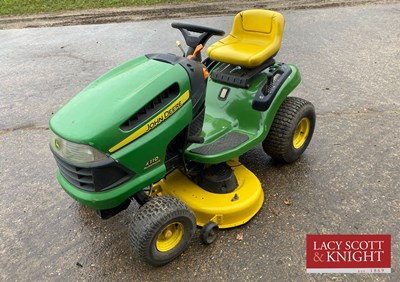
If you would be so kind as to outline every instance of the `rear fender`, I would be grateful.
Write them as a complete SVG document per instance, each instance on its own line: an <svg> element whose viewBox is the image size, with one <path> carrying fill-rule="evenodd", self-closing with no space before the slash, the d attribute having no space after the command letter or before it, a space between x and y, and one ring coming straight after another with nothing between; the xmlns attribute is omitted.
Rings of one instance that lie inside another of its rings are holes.
<svg viewBox="0 0 400 282"><path fill-rule="evenodd" d="M290 73L287 75L283 75L275 81L270 88L270 94L267 94L264 99L268 100L271 96L273 101L261 103L262 106L267 106L267 115L268 117L265 122L265 130L264 134L263 139L265 138L269 131L276 114L280 107L283 102L288 96L299 84L301 80L301 76L298 68L294 65L284 65L285 67L290 68ZM256 102L257 105L258 101L255 102L259 93L258 92L253 101L253 109ZM258 90L262 92L264 85ZM269 79L267 77L266 81ZM256 106L261 106L259 104ZM282 81L280 78L283 78Z"/></svg>

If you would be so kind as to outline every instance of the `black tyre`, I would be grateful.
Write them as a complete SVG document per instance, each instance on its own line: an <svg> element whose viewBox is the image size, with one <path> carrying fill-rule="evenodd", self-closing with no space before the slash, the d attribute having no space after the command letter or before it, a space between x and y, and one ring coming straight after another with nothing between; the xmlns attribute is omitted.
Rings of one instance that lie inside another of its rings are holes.
<svg viewBox="0 0 400 282"><path fill-rule="evenodd" d="M169 196L162 196L153 198L140 207L131 226L130 235L130 240L134 248L141 258L148 263L155 266L161 266L173 260L186 250L189 245L194 233L196 226L196 220L194 215L184 203L175 197Z"/></svg>
<svg viewBox="0 0 400 282"><path fill-rule="evenodd" d="M309 145L314 131L316 119L314 106L309 102L303 99L296 97L287 97L279 109L272 124L271 128L266 138L262 143L264 151L276 161L282 163L289 163L293 162L299 158Z"/></svg>
<svg viewBox="0 0 400 282"><path fill-rule="evenodd" d="M217 239L218 235L219 228L217 224L211 221L209 222L207 222L202 228L200 232L200 237L202 242L207 245L211 244Z"/></svg>

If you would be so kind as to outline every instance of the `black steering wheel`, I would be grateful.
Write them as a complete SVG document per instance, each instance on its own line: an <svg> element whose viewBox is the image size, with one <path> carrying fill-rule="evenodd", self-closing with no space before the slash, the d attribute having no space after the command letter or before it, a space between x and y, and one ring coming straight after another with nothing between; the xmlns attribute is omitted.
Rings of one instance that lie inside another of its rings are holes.
<svg viewBox="0 0 400 282"><path fill-rule="evenodd" d="M174 22L173 24L172 22L172 27L181 30L181 29L193 32L200 33L208 33L212 35L222 36L226 33L222 30L217 29L208 27L190 24L184 23L180 23Z"/></svg>
<svg viewBox="0 0 400 282"><path fill-rule="evenodd" d="M196 47L201 43L204 47L206 43L213 35L222 36L226 33L222 30L212 28L196 25L184 23L179 23L175 22L171 24L172 27L180 30L183 36L187 46L189 46L189 50L187 51L187 55L193 54ZM196 36L191 33L197 33L200 34Z"/></svg>

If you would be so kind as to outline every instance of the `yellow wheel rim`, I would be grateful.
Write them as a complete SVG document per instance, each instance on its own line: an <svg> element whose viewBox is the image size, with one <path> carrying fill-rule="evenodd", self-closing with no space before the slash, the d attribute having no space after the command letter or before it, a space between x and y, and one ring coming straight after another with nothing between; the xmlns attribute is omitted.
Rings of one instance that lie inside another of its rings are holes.
<svg viewBox="0 0 400 282"><path fill-rule="evenodd" d="M305 117L301 119L296 128L293 138L293 145L295 149L298 149L302 147L306 141L308 137L310 131L311 123L309 119L310 118Z"/></svg>
<svg viewBox="0 0 400 282"><path fill-rule="evenodd" d="M184 230L183 225L180 223L176 222L168 225L160 232L157 238L156 243L156 247L158 251L163 252L167 252L171 250L177 246L181 240L183 236Z"/></svg>

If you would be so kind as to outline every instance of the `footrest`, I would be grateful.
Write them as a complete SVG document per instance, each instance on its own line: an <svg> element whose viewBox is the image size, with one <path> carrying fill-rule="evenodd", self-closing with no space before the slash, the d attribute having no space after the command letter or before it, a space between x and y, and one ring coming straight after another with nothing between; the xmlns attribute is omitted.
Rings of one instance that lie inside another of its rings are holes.
<svg viewBox="0 0 400 282"><path fill-rule="evenodd" d="M230 132L213 142L209 144L190 150L190 152L202 155L213 155L221 153L231 149L233 149L249 139L249 137L245 134L244 134L237 132Z"/></svg>

